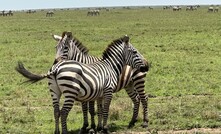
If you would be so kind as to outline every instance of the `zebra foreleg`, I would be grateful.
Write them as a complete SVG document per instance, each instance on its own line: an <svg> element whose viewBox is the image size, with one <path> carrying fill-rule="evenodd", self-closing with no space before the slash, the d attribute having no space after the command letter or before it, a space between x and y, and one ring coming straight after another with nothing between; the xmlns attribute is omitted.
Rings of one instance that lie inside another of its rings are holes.
<svg viewBox="0 0 221 134"><path fill-rule="evenodd" d="M102 124L103 115L102 117L103 109L103 100L102 99L98 99L97 102L97 109L98 113L97 111L98 119L98 123L97 130L98 132L102 130L103 129Z"/></svg>
<svg viewBox="0 0 221 134"><path fill-rule="evenodd" d="M109 108L111 103L112 97L112 91L114 90L110 89L107 89L105 93L104 91L104 104L103 102L104 106L102 114L103 118L103 131L102 129L103 134L109 134L110 132L108 130L108 126L107 122L109 113Z"/></svg>
<svg viewBox="0 0 221 134"><path fill-rule="evenodd" d="M143 128L147 128L148 126L148 94L147 96L144 89L145 85L145 79L143 78L141 79L135 83L134 87L138 94L139 94L139 98L142 104L143 110L143 122L142 126Z"/></svg>
<svg viewBox="0 0 221 134"><path fill-rule="evenodd" d="M142 126L143 128L147 128L148 126L148 121L149 123L148 116L148 95L146 95L144 94L141 98L141 100L143 108L143 116L144 114L143 118L143 122Z"/></svg>
<svg viewBox="0 0 221 134"><path fill-rule="evenodd" d="M94 129L95 131L96 126L94 117L95 115L94 103L96 103L94 101L90 101L89 104L89 111L91 118L91 129Z"/></svg>
<svg viewBox="0 0 221 134"><path fill-rule="evenodd" d="M125 88L128 95L131 99L133 103L134 107L133 108L133 115L131 120L128 126L128 128L132 128L135 124L137 121L139 111L140 99L137 93L137 92L134 91L134 88L132 84L133 83L129 84L129 86Z"/></svg>

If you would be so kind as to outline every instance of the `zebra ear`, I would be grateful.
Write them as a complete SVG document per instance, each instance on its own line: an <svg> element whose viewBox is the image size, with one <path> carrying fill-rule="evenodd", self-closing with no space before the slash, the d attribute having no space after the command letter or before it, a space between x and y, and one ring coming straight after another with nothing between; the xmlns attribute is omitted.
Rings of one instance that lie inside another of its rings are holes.
<svg viewBox="0 0 221 134"><path fill-rule="evenodd" d="M127 45L129 41L129 38L126 34L123 38L123 40Z"/></svg>
<svg viewBox="0 0 221 134"><path fill-rule="evenodd" d="M73 32L68 32L66 33L67 37L72 39L73 38L72 33Z"/></svg>
<svg viewBox="0 0 221 134"><path fill-rule="evenodd" d="M62 39L62 37L60 36L51 34L54 40L58 41Z"/></svg>

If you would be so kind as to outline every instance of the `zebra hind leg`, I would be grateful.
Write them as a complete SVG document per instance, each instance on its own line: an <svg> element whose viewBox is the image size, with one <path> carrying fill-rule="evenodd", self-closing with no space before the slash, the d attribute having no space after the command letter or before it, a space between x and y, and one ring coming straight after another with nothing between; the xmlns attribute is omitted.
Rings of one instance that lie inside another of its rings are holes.
<svg viewBox="0 0 221 134"><path fill-rule="evenodd" d="M70 111L73 106L74 102L70 104L71 103L68 103L64 102L64 106L62 108L60 113L61 115L61 120L62 130L62 134L68 134L67 125L67 121L66 123L68 115Z"/></svg>
<svg viewBox="0 0 221 134"><path fill-rule="evenodd" d="M97 132L99 132L103 129L102 125L102 121L103 117L102 118L103 104L102 105L103 101L102 99L98 99L97 102L97 109L98 113L97 111L98 119Z"/></svg>
<svg viewBox="0 0 221 134"><path fill-rule="evenodd" d="M94 107L95 101L90 101L89 104L89 111L91 118L91 127L89 133L91 134L96 133L96 126L94 117L95 115L95 108Z"/></svg>
<svg viewBox="0 0 221 134"><path fill-rule="evenodd" d="M79 133L80 134L86 134L88 132L87 129L89 123L88 122L88 102L82 102L82 107L84 122L83 120L83 125Z"/></svg>
<svg viewBox="0 0 221 134"><path fill-rule="evenodd" d="M59 122L60 114L59 105L54 105L54 111L55 125L55 129L54 134L60 134L59 127Z"/></svg>

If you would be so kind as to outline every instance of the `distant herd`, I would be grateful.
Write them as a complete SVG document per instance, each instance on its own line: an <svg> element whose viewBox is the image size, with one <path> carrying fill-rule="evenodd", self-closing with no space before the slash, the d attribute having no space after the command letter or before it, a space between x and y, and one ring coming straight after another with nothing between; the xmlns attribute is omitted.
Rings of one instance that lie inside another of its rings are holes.
<svg viewBox="0 0 221 134"><path fill-rule="evenodd" d="M86 14L88 16L99 16L101 10L110 11L110 9L108 8L100 8L92 9L88 8L88 10ZM180 11L182 10L182 6L163 6L162 9L165 10ZM208 7L207 12L213 12L215 13L219 11L219 5L212 5ZM197 10L200 6L201 5L188 5L187 7L186 5L184 10L189 11L193 11ZM2 10L4 11L0 11L0 16L13 16L13 11L11 10L5 11L7 10ZM56 13L53 13L57 10L55 9L51 10L44 10L46 11L45 16L47 17L51 17ZM30 9L28 10L23 10L23 12L26 12L28 14L33 14L37 12L37 10L31 10ZM123 9L130 9L133 7L123 7ZM155 9L153 8L155 7L147 7L151 10ZM43 8L42 10L38 10L39 11L44 11ZM79 8L78 8L74 10L79 10ZM62 10L66 10L64 9L59 9ZM69 10L69 9L70 8L66 9ZM144 8L146 8L145 6ZM114 7L113 9L115 9Z"/></svg>

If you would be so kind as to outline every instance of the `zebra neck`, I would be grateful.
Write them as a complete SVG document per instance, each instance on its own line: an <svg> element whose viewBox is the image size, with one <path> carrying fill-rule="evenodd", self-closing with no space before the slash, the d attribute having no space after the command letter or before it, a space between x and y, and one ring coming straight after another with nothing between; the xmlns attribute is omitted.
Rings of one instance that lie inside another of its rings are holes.
<svg viewBox="0 0 221 134"><path fill-rule="evenodd" d="M123 59L118 56L118 58L121 58L119 59L118 60L116 56L112 56L114 57L106 59L104 61L113 71L116 75L116 77L119 77L123 69L124 64L125 65L123 61Z"/></svg>
<svg viewBox="0 0 221 134"><path fill-rule="evenodd" d="M74 60L85 64L90 64L100 60L100 58L85 54L81 53L76 53L73 55L72 56L70 59L70 60Z"/></svg>

